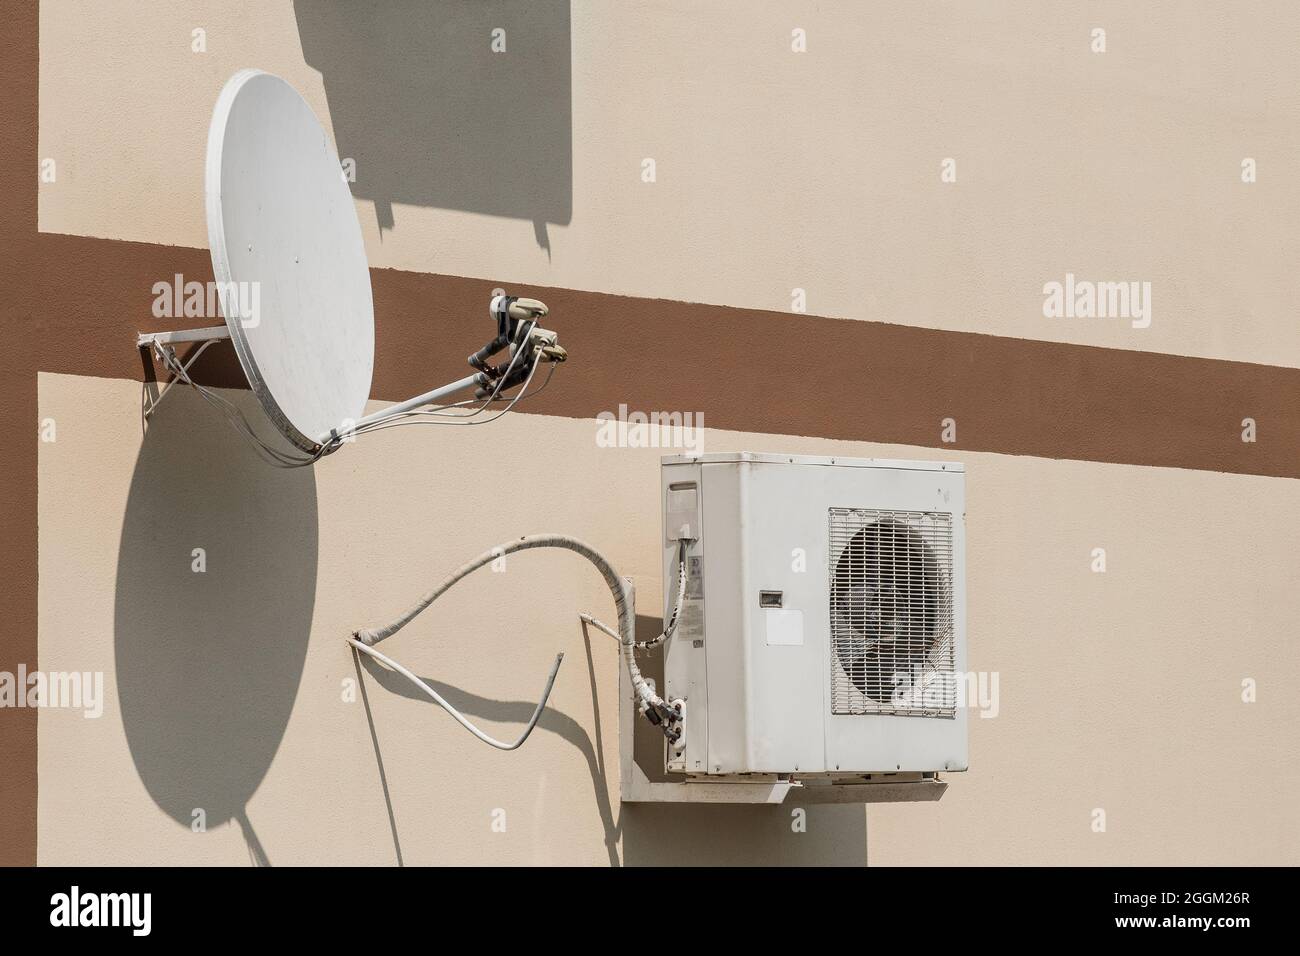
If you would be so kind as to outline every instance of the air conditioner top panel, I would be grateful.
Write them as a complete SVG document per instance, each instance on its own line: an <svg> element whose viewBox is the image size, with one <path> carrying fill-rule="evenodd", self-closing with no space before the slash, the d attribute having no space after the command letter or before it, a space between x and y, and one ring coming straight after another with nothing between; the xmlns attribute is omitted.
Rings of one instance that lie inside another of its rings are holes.
<svg viewBox="0 0 1300 956"><path fill-rule="evenodd" d="M960 462L919 461L800 455L788 455L747 452L728 452L697 455L683 455L665 456L661 458L661 465L694 463L739 463L744 462L897 469L902 470L964 472L964 464Z"/></svg>

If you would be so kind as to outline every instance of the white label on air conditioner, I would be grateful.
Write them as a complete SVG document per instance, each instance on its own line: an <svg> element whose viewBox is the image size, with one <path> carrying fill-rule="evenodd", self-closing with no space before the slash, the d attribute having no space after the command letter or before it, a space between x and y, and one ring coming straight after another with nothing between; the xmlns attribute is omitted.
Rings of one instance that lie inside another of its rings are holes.
<svg viewBox="0 0 1300 956"><path fill-rule="evenodd" d="M704 638L703 563L702 555L690 555L687 559L687 587L678 625L677 633L685 640L689 640L694 647L702 647Z"/></svg>
<svg viewBox="0 0 1300 956"><path fill-rule="evenodd" d="M765 617L766 645L802 646L804 642L803 615L802 610L781 608L767 608L762 611Z"/></svg>

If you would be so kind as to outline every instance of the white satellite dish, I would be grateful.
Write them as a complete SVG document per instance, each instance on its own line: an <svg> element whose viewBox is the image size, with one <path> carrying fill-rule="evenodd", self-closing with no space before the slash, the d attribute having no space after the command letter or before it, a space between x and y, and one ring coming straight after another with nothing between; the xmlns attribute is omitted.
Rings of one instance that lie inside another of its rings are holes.
<svg viewBox="0 0 1300 956"><path fill-rule="evenodd" d="M350 190L328 136L304 99L283 79L258 70L242 70L230 78L219 95L211 121L206 158L206 208L213 272L226 326L137 335L137 346L152 349L174 379L144 407L146 419L174 383L189 385L226 414L265 459L285 467L310 465L355 434L414 421L472 425L501 416L526 395L538 365L567 358L554 333L537 326L548 310L543 303L498 292L490 299L489 314L496 321L494 338L468 358L472 374L366 417L362 415L370 392L374 358L374 312L366 253ZM188 370L212 342L229 338L255 397L292 450L274 447L259 436L232 402L193 380ZM506 751L520 747L536 725L553 686L563 654L553 664L542 697L521 735L513 742L500 742L473 725L424 681L356 637L349 642L407 676L481 740ZM620 637L630 662L632 634L627 585L587 545L557 536L536 536L512 541L506 550L540 547L570 547L596 561L619 602ZM475 388L474 399L449 408L425 408L465 388ZM510 404L491 418L476 418L500 400ZM182 360L174 349L185 342L196 345ZM509 359L493 366L488 360L503 351ZM653 703L648 686L643 680L637 691ZM461 570L445 587L485 562Z"/></svg>
<svg viewBox="0 0 1300 956"><path fill-rule="evenodd" d="M314 453L333 430L356 424L363 415L371 387L374 351L374 319L368 263L352 196L331 142L310 107L295 89L279 77L256 70L242 70L226 82L215 107L208 136L205 191L208 231L214 274L231 340L251 387L276 427L298 448Z"/></svg>
<svg viewBox="0 0 1300 956"><path fill-rule="evenodd" d="M282 78L250 68L232 76L219 95L211 121L206 156L205 195L210 251L225 327L139 335L138 346L153 347L177 381L193 386L233 417L243 418L226 400L188 378L188 371L200 352L215 340L229 338L252 390L271 422L300 455L268 447L244 421L241 430L278 464L311 464L353 434L421 416L445 423L472 421L513 387L524 386L510 403L521 397L539 361L560 362L566 357L553 334L536 326L547 310L541 302L498 294L488 308L497 323L496 337L470 358L474 374L365 418L363 412L371 387L374 356L374 319L368 263L350 189L328 135L302 96ZM473 386L482 405L462 415L419 409ZM181 362L173 347L184 342L205 342ZM508 348L510 363L492 367L486 359Z"/></svg>

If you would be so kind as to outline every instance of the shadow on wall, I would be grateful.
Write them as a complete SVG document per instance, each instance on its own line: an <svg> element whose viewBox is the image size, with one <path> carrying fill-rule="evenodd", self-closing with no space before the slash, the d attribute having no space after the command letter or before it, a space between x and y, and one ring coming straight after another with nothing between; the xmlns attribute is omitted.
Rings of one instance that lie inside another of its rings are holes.
<svg viewBox="0 0 1300 956"><path fill-rule="evenodd" d="M776 805L728 805L645 803L622 804L619 820L625 865L671 866L676 865L780 865L861 866L867 863L866 812L862 805L821 805L804 807L799 830L795 829L797 801ZM635 758L650 779L669 779L663 772L662 738L658 731L638 718L634 748ZM663 688L663 653L646 652L638 662L644 675ZM648 640L662 632L662 618L637 615L637 640Z"/></svg>
<svg viewBox="0 0 1300 956"><path fill-rule="evenodd" d="M485 0L471 3L421 0L381 3L342 3L335 0L295 0L295 11L304 59L322 74L339 155L356 162L355 197L373 200L381 230L394 228L393 202L532 220L538 244L549 251L547 223L568 224L572 207L570 0Z"/></svg>
<svg viewBox="0 0 1300 956"><path fill-rule="evenodd" d="M608 638L593 629L585 630L586 669L595 711L594 738L576 719L548 705L533 733L554 733L582 752L592 776L592 800L603 829L604 848L611 865L620 865L618 846L621 841L623 865L865 865L867 859L866 816L863 806L808 806L801 830L794 829L796 804L771 806L736 806L620 804L617 808L610 805L610 783L617 783L618 764L606 764L605 755L615 762L618 754L618 715L600 712L597 680L617 681L617 673L596 675L590 642ZM468 718L521 725L530 717L535 701L502 701L481 697L429 677L421 678ZM438 707L403 677L366 656L360 665L384 690ZM369 714L368 697L366 711L398 860L401 864L400 822L394 818L377 731ZM637 615L637 640L653 638L662 628L661 618ZM662 668L658 654L649 654L643 663L644 674L662 684ZM653 734L638 735L638 752Z"/></svg>
<svg viewBox="0 0 1300 956"><path fill-rule="evenodd" d="M194 392L178 390L169 394L152 416L133 475L119 551L115 614L115 653L118 691L125 731L137 772L156 804L179 824L191 829L200 809L209 829L231 820L241 825L253 863L270 863L247 816L247 803L260 784L280 744L294 702L303 669L314 604L318 539L315 480L311 468L286 470L269 467ZM257 408L249 392L229 396L253 419Z"/></svg>

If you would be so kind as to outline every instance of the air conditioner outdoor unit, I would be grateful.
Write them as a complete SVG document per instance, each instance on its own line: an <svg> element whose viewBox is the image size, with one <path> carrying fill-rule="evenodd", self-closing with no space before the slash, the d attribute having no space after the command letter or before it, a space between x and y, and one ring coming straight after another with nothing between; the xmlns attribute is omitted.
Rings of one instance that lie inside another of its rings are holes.
<svg viewBox="0 0 1300 956"><path fill-rule="evenodd" d="M666 617L676 601L679 563L684 548L688 580L678 623L664 650L664 698L683 701L684 733L667 747L665 771L716 782L739 775L766 775L814 783L869 774L958 771L967 769L967 723L958 688L966 669L964 471L962 464L737 453L664 458L661 466Z"/></svg>

